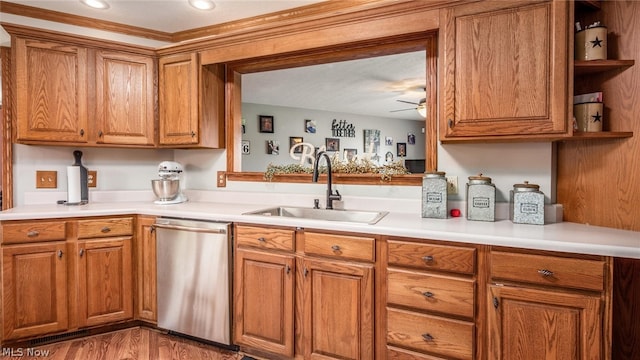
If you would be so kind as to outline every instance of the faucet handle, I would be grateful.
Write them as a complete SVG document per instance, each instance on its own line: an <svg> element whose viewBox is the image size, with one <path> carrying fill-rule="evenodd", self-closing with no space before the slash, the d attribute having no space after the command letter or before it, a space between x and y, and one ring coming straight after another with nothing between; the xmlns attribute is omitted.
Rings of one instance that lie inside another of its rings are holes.
<svg viewBox="0 0 640 360"><path fill-rule="evenodd" d="M319 201L321 200L317 199L314 199L314 207L312 208L317 209L319 209Z"/></svg>
<svg viewBox="0 0 640 360"><path fill-rule="evenodd" d="M341 200L341 195L337 189L335 190L335 194L337 198L337 200Z"/></svg>

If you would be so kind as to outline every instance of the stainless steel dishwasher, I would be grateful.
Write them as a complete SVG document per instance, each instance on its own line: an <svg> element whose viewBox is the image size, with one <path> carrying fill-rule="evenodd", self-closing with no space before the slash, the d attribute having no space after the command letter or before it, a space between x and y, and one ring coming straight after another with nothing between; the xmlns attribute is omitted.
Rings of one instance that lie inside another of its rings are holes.
<svg viewBox="0 0 640 360"><path fill-rule="evenodd" d="M230 306L231 288L231 267L230 224L226 223L170 218L158 218L155 224L157 244L157 295L158 327L163 329L225 345L231 345L231 310Z"/></svg>

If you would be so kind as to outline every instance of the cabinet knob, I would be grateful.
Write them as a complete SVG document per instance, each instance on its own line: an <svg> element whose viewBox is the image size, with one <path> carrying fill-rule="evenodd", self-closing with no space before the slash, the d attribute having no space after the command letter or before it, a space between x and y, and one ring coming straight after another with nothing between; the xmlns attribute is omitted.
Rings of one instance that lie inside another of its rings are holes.
<svg viewBox="0 0 640 360"><path fill-rule="evenodd" d="M550 277L554 275L554 272L547 269L541 269L537 271L537 272L544 277Z"/></svg>
<svg viewBox="0 0 640 360"><path fill-rule="evenodd" d="M291 267L288 265L286 265L285 269L287 276L291 271Z"/></svg>
<svg viewBox="0 0 640 360"><path fill-rule="evenodd" d="M112 230L108 227L106 226L102 228L101 231L103 233L107 233L111 231Z"/></svg>
<svg viewBox="0 0 640 360"><path fill-rule="evenodd" d="M435 295L432 292L428 291L424 292L423 291L423 295L428 298L431 298Z"/></svg>
<svg viewBox="0 0 640 360"><path fill-rule="evenodd" d="M431 334L427 333L423 334L422 333L422 337L424 341L433 341L434 339L434 338Z"/></svg>
<svg viewBox="0 0 640 360"><path fill-rule="evenodd" d="M80 248L79 255L81 258L84 254L85 250L82 248L81 250Z"/></svg>
<svg viewBox="0 0 640 360"><path fill-rule="evenodd" d="M333 251L337 251L336 252L341 250L340 247L341 246L336 245L332 245L331 248Z"/></svg>
<svg viewBox="0 0 640 360"><path fill-rule="evenodd" d="M193 130L191 133L192 138L193 137L197 136L196 135L196 134Z"/></svg>
<svg viewBox="0 0 640 360"><path fill-rule="evenodd" d="M305 278L308 274L309 270L308 271L307 267L304 267L303 274Z"/></svg>
<svg viewBox="0 0 640 360"><path fill-rule="evenodd" d="M39 232L34 230L27 232L27 237L35 237L39 236Z"/></svg>
<svg viewBox="0 0 640 360"><path fill-rule="evenodd" d="M101 129L98 133L98 137L102 137L103 136L103 132Z"/></svg>
<svg viewBox="0 0 640 360"><path fill-rule="evenodd" d="M496 310L499 306L499 301L497 297L493 297L493 302L492 300L494 308L496 308Z"/></svg>
<svg viewBox="0 0 640 360"><path fill-rule="evenodd" d="M58 258L62 258L63 255L63 251L62 250L58 250L58 253L57 254Z"/></svg>
<svg viewBox="0 0 640 360"><path fill-rule="evenodd" d="M453 120L452 119L448 119L448 126L449 128L453 128L454 124Z"/></svg>
<svg viewBox="0 0 640 360"><path fill-rule="evenodd" d="M423 261L428 262L432 262L434 261L434 257L429 255L425 256L423 256L422 259Z"/></svg>
<svg viewBox="0 0 640 360"><path fill-rule="evenodd" d="M259 240L257 241L264 243L266 242L266 239L264 237L260 237L256 239Z"/></svg>
<svg viewBox="0 0 640 360"><path fill-rule="evenodd" d="M80 129L80 135L83 136L84 136L85 132L84 129Z"/></svg>

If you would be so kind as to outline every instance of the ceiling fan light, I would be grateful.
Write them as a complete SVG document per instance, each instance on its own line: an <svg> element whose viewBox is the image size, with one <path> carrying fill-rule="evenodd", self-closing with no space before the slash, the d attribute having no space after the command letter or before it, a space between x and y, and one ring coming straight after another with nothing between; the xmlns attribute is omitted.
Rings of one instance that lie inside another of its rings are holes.
<svg viewBox="0 0 640 360"><path fill-rule="evenodd" d="M417 107L417 110L420 115L421 116L425 118L427 117L426 100L427 99L422 99Z"/></svg>
<svg viewBox="0 0 640 360"><path fill-rule="evenodd" d="M80 0L81 3L92 8L99 9L107 9L110 7L108 3L106 1L102 0Z"/></svg>
<svg viewBox="0 0 640 360"><path fill-rule="evenodd" d="M193 7L200 10L211 10L215 8L215 4L213 1L209 0L188 0L189 4Z"/></svg>

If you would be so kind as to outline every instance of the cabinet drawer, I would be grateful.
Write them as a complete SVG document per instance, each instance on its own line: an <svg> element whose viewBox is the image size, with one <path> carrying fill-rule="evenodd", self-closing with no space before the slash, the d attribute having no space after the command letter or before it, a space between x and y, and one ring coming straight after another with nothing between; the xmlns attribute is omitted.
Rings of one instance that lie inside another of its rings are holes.
<svg viewBox="0 0 640 360"><path fill-rule="evenodd" d="M107 237L131 235L133 234L132 218L125 218L99 219L85 220L78 220L78 239L91 238Z"/></svg>
<svg viewBox="0 0 640 360"><path fill-rule="evenodd" d="M2 224L2 242L6 244L11 243L37 242L46 241L66 240L66 222L58 220L59 221L32 221L21 223L16 223Z"/></svg>
<svg viewBox="0 0 640 360"><path fill-rule="evenodd" d="M472 248L443 245L439 245L393 240L388 240L388 261L389 265L405 266L418 268L461 273L468 274L473 274L475 270L476 254L476 250Z"/></svg>
<svg viewBox="0 0 640 360"><path fill-rule="evenodd" d="M352 236L327 234L321 233L305 232L304 243L304 253L310 254L340 258L345 258L366 261L374 261L375 257L374 251L375 245L375 238Z"/></svg>
<svg viewBox="0 0 640 360"><path fill-rule="evenodd" d="M422 310L432 311L473 318L474 314L474 297L475 281L471 280L447 276L418 273L393 269L388 271L388 303L397 305L406 306Z"/></svg>
<svg viewBox="0 0 640 360"><path fill-rule="evenodd" d="M444 318L396 309L388 308L388 321L387 340L388 344L419 351L424 351L458 359L473 359L474 324L470 322Z"/></svg>
<svg viewBox="0 0 640 360"><path fill-rule="evenodd" d="M238 246L248 246L269 249L274 249L290 251L294 251L294 244L295 232L292 230L267 228L237 225L236 228L236 239Z"/></svg>
<svg viewBox="0 0 640 360"><path fill-rule="evenodd" d="M564 287L601 291L604 287L605 261L566 258L544 255L535 255L494 251L491 254L491 274L493 278Z"/></svg>
<svg viewBox="0 0 640 360"><path fill-rule="evenodd" d="M420 353L404 349L398 348L391 346L387 346L386 355L387 353L387 359L392 360L447 360L443 358Z"/></svg>

